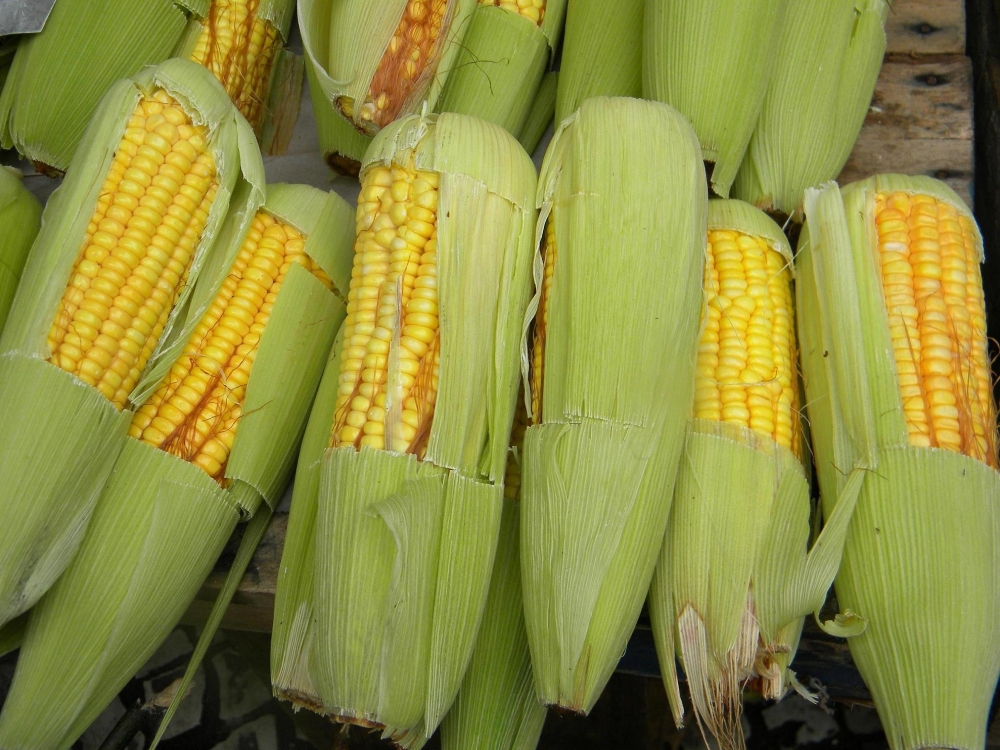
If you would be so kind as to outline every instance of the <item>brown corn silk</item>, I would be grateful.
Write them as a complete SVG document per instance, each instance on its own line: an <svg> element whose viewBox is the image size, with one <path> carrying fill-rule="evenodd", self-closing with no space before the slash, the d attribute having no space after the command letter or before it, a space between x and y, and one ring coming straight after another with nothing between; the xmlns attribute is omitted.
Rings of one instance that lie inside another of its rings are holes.
<svg viewBox="0 0 1000 750"><path fill-rule="evenodd" d="M401 19L376 70L366 99L359 111L360 118L371 122L378 128L382 128L397 118L403 105L427 73L432 75L435 68L434 63L440 56L444 41L447 17L454 3L447 0L408 0ZM350 108L345 100L340 101L341 107Z"/></svg>
<svg viewBox="0 0 1000 750"><path fill-rule="evenodd" d="M344 345L331 446L365 446L422 456L430 430L439 380L439 346L437 280L437 212L439 176L435 173L396 164L374 167L365 173L357 211L357 236L345 325ZM390 341L400 342L398 363L389 360ZM399 394L398 403L387 406L389 394Z"/></svg>
<svg viewBox="0 0 1000 750"><path fill-rule="evenodd" d="M192 60L207 67L223 85L233 101L259 137L264 118L273 64L282 43L278 29L269 21L258 16L260 0L213 0L208 14L202 21L202 28L191 56Z"/></svg>
<svg viewBox="0 0 1000 750"><path fill-rule="evenodd" d="M985 307L974 228L966 217L945 202L928 195L881 191L875 198L875 225L877 229L877 256L910 445L943 448L963 453L998 469L996 421L986 335Z"/></svg>
<svg viewBox="0 0 1000 750"><path fill-rule="evenodd" d="M544 19L546 7L546 0L479 0L479 4L500 7L511 12L517 13L540 25Z"/></svg>
<svg viewBox="0 0 1000 750"><path fill-rule="evenodd" d="M215 165L206 143L207 128L194 124L181 106L162 89L142 98L129 121L104 184L67 287L48 336L51 362L97 388L121 411L158 342L187 275L218 186Z"/></svg>
<svg viewBox="0 0 1000 750"><path fill-rule="evenodd" d="M532 348L530 377L531 381L531 406L532 424L540 424L542 420L542 392L545 344L549 310L548 306L551 290L557 251L556 250L554 218L550 217L546 225L542 254L544 266L542 287L538 312L534 322Z"/></svg>
<svg viewBox="0 0 1000 750"><path fill-rule="evenodd" d="M305 237L293 227L259 210L232 267L215 299L192 334L184 351L152 396L137 412L129 429L129 435L199 466L222 486L227 486L225 471L243 408L247 385L260 343L282 284L293 264L300 264L332 290L332 281L304 251Z"/></svg>
<svg viewBox="0 0 1000 750"><path fill-rule="evenodd" d="M788 261L764 239L733 230L713 230L708 233L707 258L705 280L706 304L698 353L694 416L738 425L770 437L802 458L802 437L798 419L799 401L797 382L791 277Z"/></svg>

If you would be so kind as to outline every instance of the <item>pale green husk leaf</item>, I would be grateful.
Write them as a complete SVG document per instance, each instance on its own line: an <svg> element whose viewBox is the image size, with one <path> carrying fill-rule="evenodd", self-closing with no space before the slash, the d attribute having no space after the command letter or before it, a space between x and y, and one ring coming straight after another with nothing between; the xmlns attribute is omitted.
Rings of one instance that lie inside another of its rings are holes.
<svg viewBox="0 0 1000 750"><path fill-rule="evenodd" d="M642 95L642 54L644 13L646 0L572 0L566 14L566 23L555 112L557 126L588 98L600 96L638 97Z"/></svg>
<svg viewBox="0 0 1000 750"><path fill-rule="evenodd" d="M188 21L180 5L162 0L103 0L97 3L80 0L63 0L54 7L42 31L22 40L0 99L0 142L6 148L15 148L27 158L60 170L66 169L103 95L116 80L133 75L143 66L158 63L168 58Z"/></svg>
<svg viewBox="0 0 1000 750"><path fill-rule="evenodd" d="M12 620L0 628L0 657L1 657L19 648L23 640L25 630L27 624L28 614L26 613Z"/></svg>
<svg viewBox="0 0 1000 750"><path fill-rule="evenodd" d="M152 653L175 625L197 591L239 519L238 509L219 486L199 468L131 438L122 452L72 565L32 611L17 668L0 720L0 746L7 748L68 748Z"/></svg>
<svg viewBox="0 0 1000 750"><path fill-rule="evenodd" d="M438 285L440 329L440 384L424 459L383 451L337 447L324 457L316 526L315 635L312 651L312 677L327 711L345 719L381 725L396 742L415 749L431 735L453 701L469 661L486 598L500 522L501 488L518 385L520 329L528 301L535 222L535 174L529 159L509 133L494 125L457 114L403 118L383 130L370 147L362 173L375 164L408 164L440 174L438 213ZM400 408L388 394L386 432L390 437Z"/></svg>
<svg viewBox="0 0 1000 750"><path fill-rule="evenodd" d="M559 73L552 71L544 75L536 93L533 104L519 136L519 141L529 154L533 154L554 116L558 84Z"/></svg>
<svg viewBox="0 0 1000 750"><path fill-rule="evenodd" d="M32 605L69 562L121 444L131 415L127 409L120 414L98 391L45 361L49 354L46 340L115 150L141 92L161 86L181 102L195 118L209 127L209 142L218 166L219 187L189 273L189 284L181 294L157 349L164 347L187 300L230 203L230 194L239 175L263 170L256 149L245 148L239 119L217 81L205 68L186 61L171 60L158 67L145 69L132 81L120 81L108 91L73 160L74 169L50 199L0 343L5 368L11 368L0 397L0 419L18 428L7 432L7 439L18 441L0 455L0 472L6 487L0 507L0 548L12 557L0 589L0 623ZM25 393L39 392L38 400L25 400ZM39 383L47 383L52 390L39 390ZM248 201L257 194L248 189Z"/></svg>
<svg viewBox="0 0 1000 750"><path fill-rule="evenodd" d="M262 153L268 156L279 156L286 153L294 133L294 128L299 112L305 67L304 56L296 54L286 49L277 50L272 66L267 101L262 119L257 129Z"/></svg>
<svg viewBox="0 0 1000 750"><path fill-rule="evenodd" d="M797 258L803 373L813 431L817 470L825 510L859 473L863 478L857 510L852 520L836 585L839 602L868 624L863 632L850 640L853 656L872 693L891 747L897 750L930 747L982 748L989 702L1000 668L999 600L994 586L1000 562L997 472L982 463L954 452L908 446L886 313L874 261L874 193L885 189L929 194L951 203L968 217L968 209L945 186L929 179L886 175L849 186L842 193L834 184L806 194L806 220ZM864 333L857 339L844 334L844 327Z"/></svg>
<svg viewBox="0 0 1000 750"><path fill-rule="evenodd" d="M538 87L552 53L547 39L541 28L531 20L517 13L494 6L479 6L471 16L451 73L437 106L438 111L471 115L496 123L518 137L528 116Z"/></svg>
<svg viewBox="0 0 1000 750"><path fill-rule="evenodd" d="M21 173L14 169L0 169L0 227L3 231L0 237L0 332L2 332L12 302L30 249L39 230L42 207L36 198L24 187Z"/></svg>
<svg viewBox="0 0 1000 750"><path fill-rule="evenodd" d="M322 714L323 706L310 675L309 666L314 633L313 592L315 550L315 527L320 481L320 464L329 443L337 396L344 329L343 324L334 342L303 438L297 464L290 511L276 587L274 615L271 643L271 678L274 695Z"/></svg>
<svg viewBox="0 0 1000 750"><path fill-rule="evenodd" d="M517 501L505 500L497 552L486 607L473 656L456 700L441 726L441 742L444 750L461 750L474 747L480 750L535 750L547 713L535 695L522 603L519 531L519 510Z"/></svg>
<svg viewBox="0 0 1000 750"><path fill-rule="evenodd" d="M525 440L522 533L525 615L538 693L543 702L587 713L616 665L639 614L665 530L678 458L684 441L684 420L692 402L705 241L707 190L697 138L681 115L666 105L630 99L597 98L586 101L575 115L562 123L546 155L539 186L539 236L546 220L555 222L556 263L548 304L541 424L528 429ZM541 255L536 256L536 288L541 284ZM594 305L594 299L615 299L614 305ZM528 316L535 314L537 295Z"/></svg>
<svg viewBox="0 0 1000 750"><path fill-rule="evenodd" d="M643 97L669 103L688 117L700 139L704 161L712 163L711 183L714 193L725 198L741 164L760 112L768 85L786 0L754 0L735 4L727 0L704 0L694 3L681 3L670 0L647 0L643 44Z"/></svg>
<svg viewBox="0 0 1000 750"><path fill-rule="evenodd" d="M836 177L848 159L864 121L880 69L886 42L884 24L889 11L888 0L787 0L768 89L745 159L733 185L733 195L765 209L791 215L800 209L805 189Z"/></svg>
<svg viewBox="0 0 1000 750"><path fill-rule="evenodd" d="M310 94L321 150L328 166L339 174L356 176L360 168L360 163L371 141L370 137L361 134L343 117L337 112L320 87L316 77L316 64L306 55L305 66L307 83Z"/></svg>

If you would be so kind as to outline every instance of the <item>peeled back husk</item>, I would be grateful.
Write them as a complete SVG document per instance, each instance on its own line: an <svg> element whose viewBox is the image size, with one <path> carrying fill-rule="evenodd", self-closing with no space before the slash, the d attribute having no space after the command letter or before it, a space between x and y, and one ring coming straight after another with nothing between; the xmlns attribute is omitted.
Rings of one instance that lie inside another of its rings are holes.
<svg viewBox="0 0 1000 750"><path fill-rule="evenodd" d="M707 189L697 137L682 115L666 105L632 99L599 97L585 101L576 114L562 121L546 154L537 197L541 212L537 236L542 237L546 221L554 223L556 258L547 308L541 410L525 434L521 520L525 617L538 696L545 703L579 713L589 712L617 664L640 613L666 526L686 419L692 401L705 242ZM536 253L536 287L542 288L540 250ZM535 298L527 320L536 315L539 297Z"/></svg>
<svg viewBox="0 0 1000 750"><path fill-rule="evenodd" d="M836 572L857 493L838 506L812 549L808 552L812 515L808 475L800 457L770 436L733 423L700 418L690 422L684 455L680 462L672 514L649 595L649 610L663 676L675 723L680 726L684 716L674 652L681 661L698 724L715 736L722 748L743 748L740 720L742 694L747 682L767 698L780 699L797 680L789 669L806 614L818 611ZM762 239L791 265L791 250L779 227L758 210L742 202L714 200L709 203L708 230L732 230ZM796 362L782 364L796 377Z"/></svg>
<svg viewBox="0 0 1000 750"><path fill-rule="evenodd" d="M0 438L0 476L5 486L0 501L0 624L28 609L44 593L71 559L122 443L133 413L127 408L120 412L95 388L49 362L48 333L75 264L87 226L126 125L142 93L160 87L184 103L185 108L209 127L208 143L217 164L219 186L185 284L158 345L165 348L189 298L231 202L231 194L240 175L257 184L263 183L263 167L251 133L209 71L191 62L174 59L114 85L106 95L72 162L73 170L50 199L0 342L0 417L8 427ZM243 191L244 211L258 198L253 191Z"/></svg>
<svg viewBox="0 0 1000 750"><path fill-rule="evenodd" d="M439 388L424 455L348 445L327 450L320 468L314 587L316 630L312 645L311 676L327 712L344 721L385 727L385 735L405 747L420 747L433 732L456 696L469 661L486 599L500 523L507 446L517 393L520 328L530 294L531 249L536 217L532 202L536 180L531 161L514 139L497 126L462 115L409 116L382 130L373 142L361 171L393 164L438 173L440 182L437 223L440 372ZM388 359L391 371L399 341L390 344Z"/></svg>
<svg viewBox="0 0 1000 750"><path fill-rule="evenodd" d="M101 497L78 554L55 585L31 613L11 691L0 717L0 747L69 747L165 639L190 604L239 521L259 511L262 502L273 508L280 500L290 476L305 422L336 328L345 315L344 302L301 266L293 264L279 289L256 354L236 435L225 469L224 485L211 478L200 466L129 436ZM349 272L342 260L350 258L351 207L338 197L307 186L273 185L263 209L306 235L305 252L343 289L349 282ZM142 393L162 382L165 364L172 365L215 298L241 248L256 211L233 210L223 228L217 250L208 261L181 333L137 388ZM60 707L52 712L43 696L50 696ZM76 665L70 673L58 666L70 660ZM244 184L239 192L256 192Z"/></svg>
<svg viewBox="0 0 1000 750"><path fill-rule="evenodd" d="M39 230L42 207L38 200L24 187L23 176L17 169L9 168L0 169L0 332L2 332L30 249Z"/></svg>
<svg viewBox="0 0 1000 750"><path fill-rule="evenodd" d="M725 198L741 164L760 113L770 76L780 22L783 18L786 0L756 0L734 4L726 0L702 0L696 3L685 3L672 0L647 0L643 44L643 97L670 104L688 117L699 137L705 162L712 163L710 181L714 194Z"/></svg>
<svg viewBox="0 0 1000 750"><path fill-rule="evenodd" d="M837 177L852 151L871 102L886 45L884 26L889 10L888 0L787 0L768 88L759 118L744 159L732 187L732 196L775 214L794 215L801 209L805 189Z"/></svg>
<svg viewBox="0 0 1000 750"><path fill-rule="evenodd" d="M797 258L802 362L819 482L826 514L855 481L862 484L835 585L839 602L867 625L862 633L849 639L852 656L872 694L890 746L895 750L935 747L984 748L988 710L1000 668L1000 601L996 585L1000 571L1000 476L984 462L944 449L909 445L887 313L875 260L874 203L878 191L931 195L972 221L970 212L948 186L930 178L882 175L840 189L832 183L806 193L804 225ZM977 236L976 251L982 260L982 241Z"/></svg>

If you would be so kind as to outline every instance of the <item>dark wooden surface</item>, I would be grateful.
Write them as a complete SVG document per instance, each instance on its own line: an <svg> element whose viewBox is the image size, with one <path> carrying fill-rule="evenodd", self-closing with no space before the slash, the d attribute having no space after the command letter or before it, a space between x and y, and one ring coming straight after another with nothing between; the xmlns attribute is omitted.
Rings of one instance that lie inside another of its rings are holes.
<svg viewBox="0 0 1000 750"><path fill-rule="evenodd" d="M973 60L966 56L966 7L963 0L895 0L887 25L887 56L862 133L840 179L842 183L886 171L926 174L947 181L970 205L975 194L977 215L988 238L987 254L1000 237L1000 65L1000 44L985 41L993 28L997 0L969 0L969 45ZM825 635L809 619L794 665L801 681L809 687L823 689L832 700L863 703L871 699L852 662L846 642ZM277 513L226 616L225 628L261 633L270 632L275 586L287 516ZM296 135L286 156L266 160L270 180L285 178L285 172L301 174L304 169L315 170L315 134L308 99L304 100ZM654 677L659 675L649 624L641 620L619 666L620 672ZM204 621L236 547L232 543L186 616L189 622ZM994 263L986 265L987 298L1000 299L1000 276ZM977 92L976 127L978 151L973 140L973 83ZM338 181L333 186L350 199L352 188Z"/></svg>

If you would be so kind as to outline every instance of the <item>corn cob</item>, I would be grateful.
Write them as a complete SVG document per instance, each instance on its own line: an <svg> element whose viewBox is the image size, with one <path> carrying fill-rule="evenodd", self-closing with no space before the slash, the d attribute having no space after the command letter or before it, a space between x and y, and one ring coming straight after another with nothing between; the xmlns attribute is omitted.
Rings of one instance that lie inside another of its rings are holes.
<svg viewBox="0 0 1000 750"><path fill-rule="evenodd" d="M289 64L280 48L291 26L292 0L112 0L96 3L80 0L63 0L53 10L43 31L22 41L11 68L8 84L0 97L0 142L6 148L15 147L41 170L57 175L65 170L102 95L115 80L136 74L141 68L176 56L190 58L205 65L219 78L268 150L276 150L289 138L286 109L294 104L297 112L301 67ZM281 132L276 132L272 122L281 123Z"/></svg>
<svg viewBox="0 0 1000 750"><path fill-rule="evenodd" d="M677 480L673 511L650 592L650 611L664 682L677 726L684 714L674 662L676 650L686 674L697 723L716 737L722 749L744 747L740 719L742 691L748 684L770 700L782 697L790 685L798 687L790 666L805 615L820 608L835 574L853 505L845 503L830 519L812 554L805 554L811 525L808 477L804 468L805 446L800 422L790 247L778 226L754 207L738 201L715 200L709 204L705 297L692 421Z"/></svg>
<svg viewBox="0 0 1000 750"><path fill-rule="evenodd" d="M588 98L599 96L638 97L642 95L642 55L644 12L646 0L619 0L611 4L605 0L574 0L567 12L565 38L562 53L555 114L555 120L557 125L573 112Z"/></svg>
<svg viewBox="0 0 1000 750"><path fill-rule="evenodd" d="M800 209L805 189L836 177L848 159L868 111L886 44L884 24L889 11L889 0L786 0L770 80L758 121L731 191L733 196L776 214L793 215Z"/></svg>
<svg viewBox="0 0 1000 750"><path fill-rule="evenodd" d="M533 365L528 376L533 425L527 430L524 449L521 531L525 616L537 692L542 702L586 714L612 673L640 613L667 522L677 461L683 444L684 418L693 394L707 200L707 190L697 138L682 116L666 105L630 99L593 98L560 125L544 160L538 198L548 247L536 262L537 299L533 301ZM600 308L594 299L616 299L616 304ZM597 360L583 354L596 349L606 354Z"/></svg>
<svg viewBox="0 0 1000 750"><path fill-rule="evenodd" d="M519 533L519 502L521 479L520 452L528 421L523 399L518 405L511 437L511 452L508 457L504 483L504 508L497 553L485 611L474 653L460 691L441 727L441 740L444 750L474 747L483 750L533 750L537 745L547 713L535 696L522 604Z"/></svg>
<svg viewBox="0 0 1000 750"><path fill-rule="evenodd" d="M385 735L404 747L420 747L430 736L453 701L469 661L485 603L501 515L504 468L517 390L517 342L529 296L535 177L530 161L516 141L497 126L457 114L405 118L376 136L361 173L354 266L327 449L321 463L316 514L311 678L326 712L343 721L385 727Z"/></svg>
<svg viewBox="0 0 1000 750"><path fill-rule="evenodd" d="M350 207L338 197L307 186L270 185L267 204L248 218L242 211L231 212L219 243L225 249L212 257L192 298L191 311L179 336L149 375L151 395L132 417L129 434L76 557L31 615L11 691L0 717L0 746L68 748L160 644L184 613L241 517L256 513L262 501L272 508L283 494L327 352L345 309L331 276L348 283ZM40 720L41 694L54 696L61 707ZM57 667L69 658L78 665L69 673Z"/></svg>
<svg viewBox="0 0 1000 750"><path fill-rule="evenodd" d="M803 371L824 512L850 494L860 494L836 582L837 600L867 627L849 641L853 657L874 699L891 748L982 748L990 700L1000 669L1000 606L996 586L1000 516L1000 478L996 470L996 412L992 394L979 263L983 260L983 242L969 210L948 187L931 178L882 175L839 189L833 183L805 194L806 219L797 260Z"/></svg>
<svg viewBox="0 0 1000 750"><path fill-rule="evenodd" d="M670 104L688 117L700 139L704 160L711 165L709 174L713 193L725 199L738 171L760 113L767 87L785 0L756 0L735 6L722 0L708 0L694 4L680 3L670 0L647 0L646 21L644 28L643 93L645 97Z"/></svg>
<svg viewBox="0 0 1000 750"><path fill-rule="evenodd" d="M71 557L124 438L134 404L141 403L136 383L177 322L173 311L186 304L229 205L246 210L256 197L252 189L232 201L231 192L240 174L261 185L262 166L256 148L246 148L248 131L215 79L203 68L183 60L173 60L111 87L74 160L74 170L46 206L44 226L35 243L0 344L0 415L12 428L0 440L0 474L5 479L0 511L0 624L30 607L55 579Z"/></svg>
<svg viewBox="0 0 1000 750"><path fill-rule="evenodd" d="M7 168L0 170L0 241L0 333L3 330L29 250L39 230L41 206L36 198L24 188L22 175L17 169Z"/></svg>
<svg viewBox="0 0 1000 750"><path fill-rule="evenodd" d="M497 124L517 136L526 121L538 86L559 39L566 0L501 3L461 0L307 0L301 4L301 27L309 72L328 104L324 107L314 103L316 110L332 108L364 135L371 136L397 118L427 109L471 115ZM328 161L334 153L358 159L357 149L325 113L320 135Z"/></svg>

